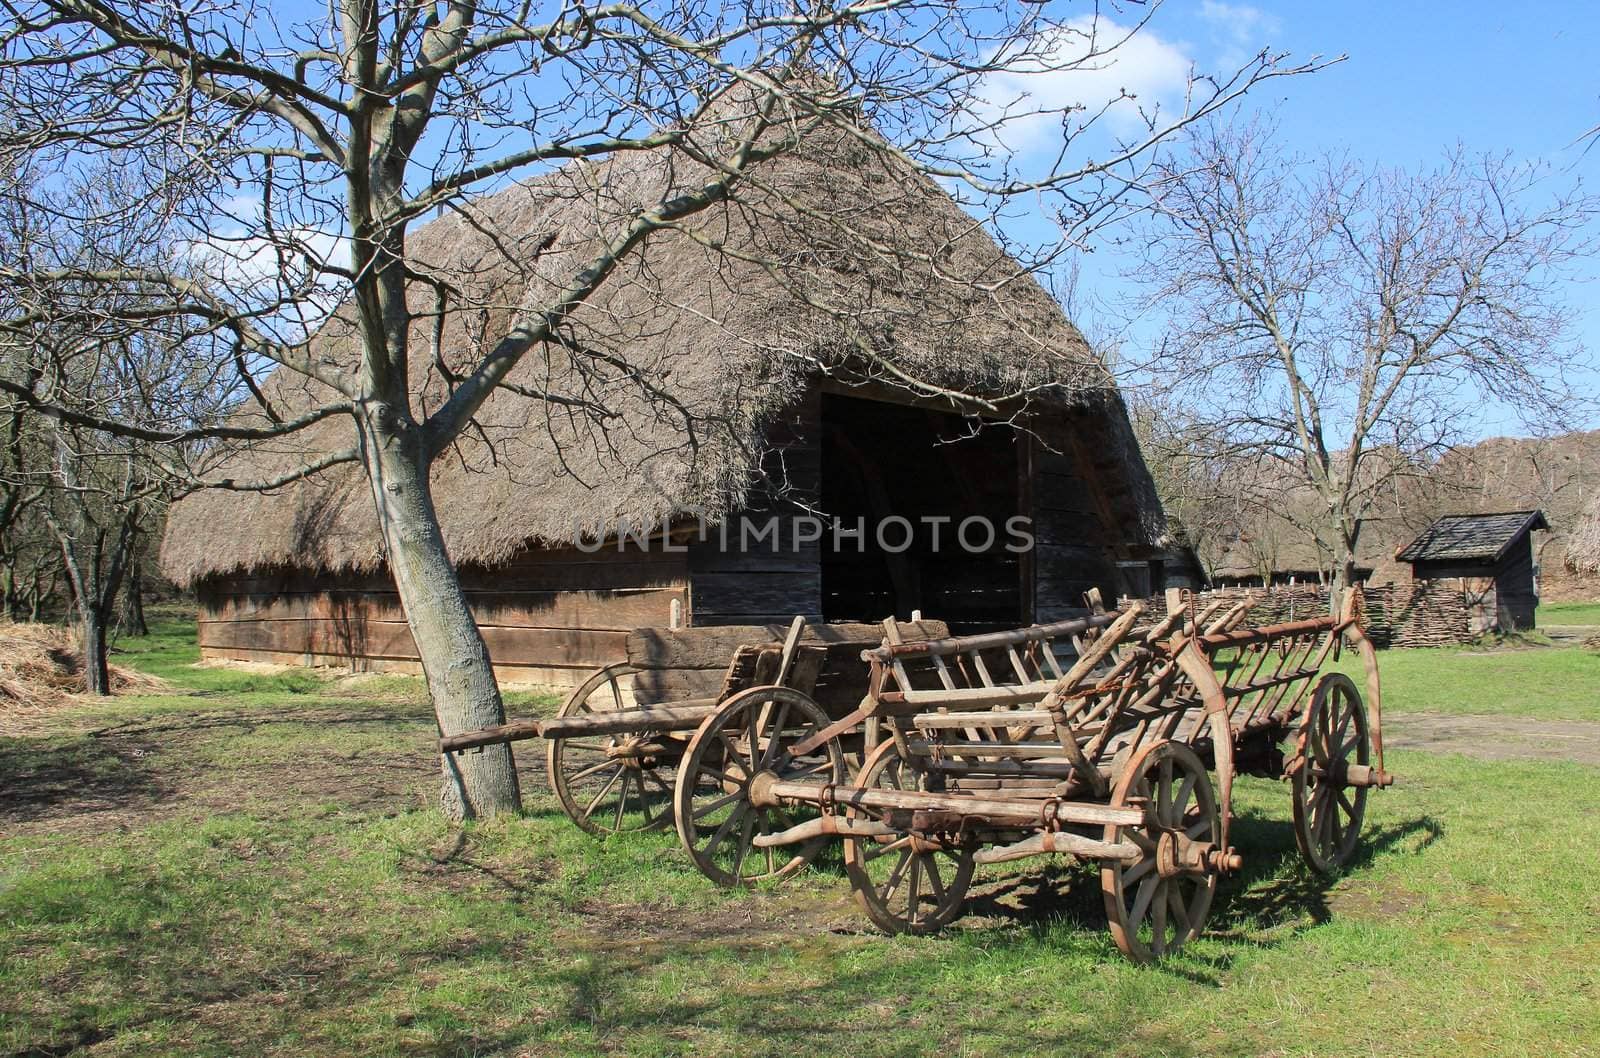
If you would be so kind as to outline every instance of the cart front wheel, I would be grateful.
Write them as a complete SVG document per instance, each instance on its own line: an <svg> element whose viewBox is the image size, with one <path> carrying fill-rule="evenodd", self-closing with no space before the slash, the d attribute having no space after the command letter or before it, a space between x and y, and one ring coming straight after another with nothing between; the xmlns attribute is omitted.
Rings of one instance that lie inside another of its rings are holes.
<svg viewBox="0 0 1600 1058"><path fill-rule="evenodd" d="M1344 780L1351 765L1369 765L1371 746L1364 705L1353 681L1341 673L1329 673L1318 683L1300 729L1298 749L1291 761L1295 839L1306 862L1320 874L1333 874L1349 862L1359 844L1368 790L1364 785L1350 785Z"/></svg>
<svg viewBox="0 0 1600 1058"><path fill-rule="evenodd" d="M1144 853L1136 862L1109 861L1101 868L1101 884L1110 930L1119 950L1136 962L1150 962L1171 953L1203 932L1217 884L1216 871L1201 867L1220 836L1220 817L1210 777L1198 756L1184 744L1161 740L1140 751L1128 764L1115 785L1110 803L1114 807L1143 807L1147 820L1140 827L1108 826L1104 837L1107 842L1131 841Z"/></svg>
<svg viewBox="0 0 1600 1058"><path fill-rule="evenodd" d="M845 776L843 757L836 737L801 755L792 750L828 725L828 717L806 694L788 687L765 686L751 688L729 697L694 733L678 772L673 806L680 840L698 869L721 886L749 886L763 880L786 878L804 868L828 839L820 836L799 844L762 847L754 844L756 837L780 833L820 813L809 806L757 806L751 802L750 783L759 774L787 781L812 781L819 785L843 783Z"/></svg>

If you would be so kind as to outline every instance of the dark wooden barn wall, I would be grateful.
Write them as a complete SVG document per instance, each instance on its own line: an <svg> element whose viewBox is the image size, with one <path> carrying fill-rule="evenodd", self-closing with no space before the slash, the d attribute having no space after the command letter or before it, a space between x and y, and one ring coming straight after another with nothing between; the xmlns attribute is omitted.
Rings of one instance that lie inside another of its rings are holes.
<svg viewBox="0 0 1600 1058"><path fill-rule="evenodd" d="M725 549L715 527L706 540L690 542L688 554L691 621L696 626L754 624L791 620L796 614L821 619L821 544L811 543L796 551L789 539L780 540L777 553L766 543L741 549L736 538L741 517L749 519L757 528L774 515L784 527L792 517L816 506L821 492L820 393L813 387L772 426L761 480L753 484L745 509L726 522L729 540Z"/></svg>
<svg viewBox="0 0 1600 1058"><path fill-rule="evenodd" d="M1085 592L1098 587L1108 604L1123 592L1114 562L1121 535L1108 495L1092 479L1100 477L1096 467L1086 462L1082 440L1074 436L1070 422L1037 423L1031 443L1033 530L1035 536L1033 620L1043 623L1070 618L1083 612Z"/></svg>
<svg viewBox="0 0 1600 1058"><path fill-rule="evenodd" d="M613 547L590 555L576 550L529 551L498 568L462 567L461 578L497 670L504 679L565 685L577 682L596 667L625 659L625 633L638 626L668 624L673 599L687 605L686 554L640 550L632 544L621 554ZM199 585L199 639L203 657L347 667L353 670L419 671L418 655L388 574L261 573L208 578Z"/></svg>
<svg viewBox="0 0 1600 1058"><path fill-rule="evenodd" d="M1537 600L1535 589L1534 560L1531 536L1525 533L1511 548L1496 569L1495 576L1498 613L1502 630L1529 630L1535 627Z"/></svg>

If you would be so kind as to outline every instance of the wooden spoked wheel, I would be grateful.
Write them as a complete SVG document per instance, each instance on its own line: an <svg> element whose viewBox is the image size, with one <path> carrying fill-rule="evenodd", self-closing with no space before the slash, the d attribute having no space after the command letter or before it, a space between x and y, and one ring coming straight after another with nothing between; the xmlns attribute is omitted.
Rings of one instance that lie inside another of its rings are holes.
<svg viewBox="0 0 1600 1058"><path fill-rule="evenodd" d="M1215 844L1220 835L1220 818L1209 774L1198 756L1185 745L1161 740L1140 751L1127 765L1113 790L1110 804L1115 807L1143 806L1147 821L1139 827L1107 826L1106 842L1131 841L1145 854L1135 862L1108 861L1101 869L1101 884L1111 933L1119 949L1135 962L1150 962L1172 952L1201 933L1208 916L1218 877L1212 870L1176 870L1185 843Z"/></svg>
<svg viewBox="0 0 1600 1058"><path fill-rule="evenodd" d="M901 833L877 838L845 838L844 861L857 900L871 921L890 934L927 934L943 928L961 914L974 869L975 841L960 835L933 837ZM918 790L924 788L921 775L905 764L894 741L882 742L864 763L856 782L857 787L896 790ZM849 818L888 823L886 811L852 807L848 811Z"/></svg>
<svg viewBox="0 0 1600 1058"><path fill-rule="evenodd" d="M1349 765L1369 765L1371 746L1364 706L1352 679L1340 673L1329 673L1317 684L1301 728L1301 741L1292 772L1294 826L1297 843L1306 862L1319 873L1331 874L1349 862L1359 844L1368 788L1346 785L1345 776Z"/></svg>
<svg viewBox="0 0 1600 1058"><path fill-rule="evenodd" d="M768 686L748 689L727 699L695 732L680 766L675 789L674 812L681 842L699 870L718 884L730 887L788 877L803 868L829 840L822 836L800 844L765 849L753 843L756 837L781 832L819 814L819 809L802 805L759 807L750 802L750 779L763 772L780 780L838 784L845 780L844 760L836 738L801 756L789 750L829 724L827 716L807 695L791 688Z"/></svg>
<svg viewBox="0 0 1600 1058"><path fill-rule="evenodd" d="M681 743L664 738L660 732L550 738L547 747L547 777L566 814L583 830L597 835L662 828L670 821L675 758L681 751ZM564 718L591 715L630 707L623 683L638 670L627 664L617 664L598 671L570 695L557 716Z"/></svg>

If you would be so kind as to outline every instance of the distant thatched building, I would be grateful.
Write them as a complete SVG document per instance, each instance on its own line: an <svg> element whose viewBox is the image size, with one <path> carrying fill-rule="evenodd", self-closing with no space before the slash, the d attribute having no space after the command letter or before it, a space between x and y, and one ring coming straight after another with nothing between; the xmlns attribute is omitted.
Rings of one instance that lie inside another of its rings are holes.
<svg viewBox="0 0 1600 1058"><path fill-rule="evenodd" d="M1056 618L1081 605L1084 590L1126 591L1120 571L1163 558L1164 520L1121 402L1106 372L1047 292L1017 270L988 235L933 183L894 158L832 135L765 165L737 201L699 215L686 231L658 232L564 328L560 340L530 354L433 473L442 527L498 669L522 678L565 684L576 671L619 658L625 630L641 625L757 623L803 614L829 619L873 619L917 609L967 628ZM215 657L408 668L416 655L385 566L367 483L350 464L269 495L211 491L175 505L162 552L164 572L200 595L202 653ZM523 304L536 302L638 209L694 175L679 158L635 152L598 166L576 165L484 199L412 233L408 251L435 283L414 283L413 385L420 407L436 407L462 368ZM239 480L270 473L351 444L354 429L336 417L285 441L234 451L225 470ZM821 538L723 545L720 529L776 515L825 515ZM316 339L324 362L350 363L348 316L338 313ZM313 382L270 378L268 394L284 410L322 399ZM956 528L980 515L1003 527L993 543L952 549ZM971 408L934 396L937 386L995 398L981 430ZM873 538L871 526L896 515L913 525L909 547ZM1030 518L1035 547L1008 551L1007 519ZM698 511L712 531L702 540L688 511ZM670 542L640 528L672 525Z"/></svg>
<svg viewBox="0 0 1600 1058"><path fill-rule="evenodd" d="M1496 513L1451 515L1440 518L1396 555L1398 561L1410 564L1413 578L1420 581L1457 579L1477 613L1477 631L1509 631L1533 629L1538 601L1537 570L1531 538L1533 531L1550 529L1541 510Z"/></svg>

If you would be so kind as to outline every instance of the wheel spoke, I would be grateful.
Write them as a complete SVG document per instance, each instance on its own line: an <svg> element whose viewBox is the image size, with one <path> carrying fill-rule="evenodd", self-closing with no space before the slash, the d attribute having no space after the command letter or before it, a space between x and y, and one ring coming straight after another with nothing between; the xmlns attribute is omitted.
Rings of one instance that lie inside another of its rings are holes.
<svg viewBox="0 0 1600 1058"><path fill-rule="evenodd" d="M1177 883L1173 882L1168 887L1168 901L1169 909L1175 920L1175 929L1178 937L1185 937L1191 932L1193 928L1183 896Z"/></svg>
<svg viewBox="0 0 1600 1058"><path fill-rule="evenodd" d="M609 767L614 766L615 762L609 759L605 759L566 776L566 781L570 785L599 772Z"/></svg>
<svg viewBox="0 0 1600 1058"><path fill-rule="evenodd" d="M726 837L735 823L739 821L748 811L748 805L741 800L739 804L718 827L706 844L703 849L702 855L709 859L713 851Z"/></svg>
<svg viewBox="0 0 1600 1058"><path fill-rule="evenodd" d="M1128 929L1136 932L1145 915L1149 910L1152 899L1155 895L1160 879L1154 876L1142 882L1136 893L1135 900L1129 912L1128 919Z"/></svg>
<svg viewBox="0 0 1600 1058"><path fill-rule="evenodd" d="M590 818L597 807L621 776L624 769L619 764L616 771L612 776L588 804L582 813L582 818L586 820Z"/></svg>
<svg viewBox="0 0 1600 1058"><path fill-rule="evenodd" d="M1123 881L1125 886L1132 883L1154 869L1156 861L1153 856L1148 856L1130 867L1125 867L1123 871Z"/></svg>
<svg viewBox="0 0 1600 1058"><path fill-rule="evenodd" d="M733 802L741 800L745 797L742 789L732 793L726 794L709 803L694 810L691 817L698 820Z"/></svg>
<svg viewBox="0 0 1600 1058"><path fill-rule="evenodd" d="M806 778L832 768L832 763L829 758L824 757L812 763L808 763L805 767L793 770L785 769L782 773L783 778L790 781ZM811 758L801 758L810 762Z"/></svg>
<svg viewBox="0 0 1600 1058"><path fill-rule="evenodd" d="M865 848L863 860L867 862L877 859L890 852L900 850L909 844L912 840L911 835L906 835L884 844L867 844L863 842Z"/></svg>
<svg viewBox="0 0 1600 1058"><path fill-rule="evenodd" d="M622 778L621 786L615 813L614 829L620 831L622 827L628 798L628 792L634 776L625 769Z"/></svg>
<svg viewBox="0 0 1600 1058"><path fill-rule="evenodd" d="M1160 956L1165 954L1166 944L1167 918L1169 883L1165 878L1158 882L1153 904L1152 921L1152 947L1155 955Z"/></svg>
<svg viewBox="0 0 1600 1058"><path fill-rule="evenodd" d="M743 821L734 863L731 873L737 878L743 877L742 869L753 839L755 823L755 813L746 811L743 815Z"/></svg>
<svg viewBox="0 0 1600 1058"><path fill-rule="evenodd" d="M775 721L768 728L769 734L767 744L763 752L759 763L756 767L757 772L764 769L772 762L782 742L781 736L784 731L790 708L790 704L786 700L779 708Z"/></svg>
<svg viewBox="0 0 1600 1058"><path fill-rule="evenodd" d="M922 854L917 854L912 857L909 872L907 907L909 921L914 925L918 922L920 909L919 905L922 874Z"/></svg>
<svg viewBox="0 0 1600 1058"><path fill-rule="evenodd" d="M1199 776L1193 773L1186 773L1174 803L1174 810L1175 818L1180 820L1184 817L1187 804L1194 791Z"/></svg>
<svg viewBox="0 0 1600 1058"><path fill-rule="evenodd" d="M905 849L889 876L882 891L882 898L885 903L889 902L903 880L907 869L914 855L910 849Z"/></svg>
<svg viewBox="0 0 1600 1058"><path fill-rule="evenodd" d="M934 899L939 906L943 906L946 899L946 890L938 866L938 857L936 853L928 853L926 857L926 873Z"/></svg>

